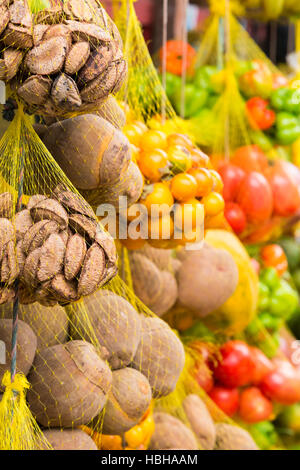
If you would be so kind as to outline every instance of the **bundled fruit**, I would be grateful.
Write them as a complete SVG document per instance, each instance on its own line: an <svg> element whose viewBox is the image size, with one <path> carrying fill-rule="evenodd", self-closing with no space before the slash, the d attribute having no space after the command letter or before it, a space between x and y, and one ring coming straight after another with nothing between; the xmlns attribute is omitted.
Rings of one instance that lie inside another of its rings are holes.
<svg viewBox="0 0 300 470"><path fill-rule="evenodd" d="M140 216L141 221L140 236L135 240L130 239L122 241L128 248L139 249L148 237L150 245L159 248L171 248L176 245L199 240L203 230L203 221L207 227L212 223L221 223L224 206L224 201L222 195L223 184L217 172L213 170L208 157L204 153L194 146L189 137L183 134L175 133L167 134L161 130L148 128L144 123L137 121L132 121L124 127L123 131L134 148L134 153L137 163L145 181L143 192L139 200L139 207L134 206L128 212L128 220L132 221Z"/></svg>
<svg viewBox="0 0 300 470"><path fill-rule="evenodd" d="M203 362L199 362L198 367L194 372L196 378L200 385L204 384L209 395L222 411L230 417L235 417L248 424L259 423L270 420L274 420L279 405L292 405L300 401L300 378L299 371L289 360L279 356L269 359L259 348L252 346L241 340L229 340L218 348L214 344L213 355L208 344L201 340L196 340L189 345L203 354ZM203 382L203 376L207 368L210 372L210 379Z"/></svg>
<svg viewBox="0 0 300 470"><path fill-rule="evenodd" d="M16 96L21 99L29 112L55 117L93 109L110 94L119 90L126 76L126 64L123 58L121 37L115 25L97 0L69 0L65 2L57 2L33 14L26 1L1 2L1 17L0 30L3 47L1 51L1 69L0 78L10 85Z"/></svg>
<svg viewBox="0 0 300 470"><path fill-rule="evenodd" d="M260 241L265 241L281 232L282 225L299 212L300 208L300 192L299 188L300 172L296 166L289 162L282 160L270 161L262 150L256 145L239 147L232 156L231 162L220 162L218 168L223 181L224 187L223 195L225 200L225 217L232 229L246 242L254 243Z"/></svg>
<svg viewBox="0 0 300 470"><path fill-rule="evenodd" d="M117 271L117 256L113 240L99 225L91 208L84 200L62 185L58 185L50 196L39 194L33 195L28 201L26 207L16 214L15 220L10 220L13 213L13 199L10 193L1 193L1 219L2 234L1 239L3 248L1 270L1 304L13 300L15 293L15 280L20 279L19 293L21 303L29 304L37 301L44 305L54 305L58 302L64 304L78 300L83 296L91 294L115 276Z"/></svg>

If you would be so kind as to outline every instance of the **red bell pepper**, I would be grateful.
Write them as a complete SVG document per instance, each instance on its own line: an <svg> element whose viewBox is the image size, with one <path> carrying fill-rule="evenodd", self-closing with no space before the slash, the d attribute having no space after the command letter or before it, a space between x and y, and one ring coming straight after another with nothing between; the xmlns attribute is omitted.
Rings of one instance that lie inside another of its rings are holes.
<svg viewBox="0 0 300 470"><path fill-rule="evenodd" d="M268 108L269 102L259 97L253 97L247 101L246 106L247 114L250 124L253 129L267 130L275 123L276 119L276 115L274 111Z"/></svg>

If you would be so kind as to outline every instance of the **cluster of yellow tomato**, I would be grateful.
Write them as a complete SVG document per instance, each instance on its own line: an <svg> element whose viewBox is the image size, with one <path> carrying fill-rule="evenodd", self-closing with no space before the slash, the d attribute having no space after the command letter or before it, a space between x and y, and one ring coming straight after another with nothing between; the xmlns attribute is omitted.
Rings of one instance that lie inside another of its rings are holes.
<svg viewBox="0 0 300 470"><path fill-rule="evenodd" d="M187 135L178 133L169 134L157 129L150 129L141 121L132 121L123 127L123 132L127 137L132 145L133 155L145 179L144 193L138 203L146 206L148 213L148 243L158 248L169 248L195 241L197 235L196 218L199 225L199 213L205 226L219 226L218 221L223 217L224 201L222 196L223 186L221 177L213 168L208 156L196 147ZM145 241L141 238L137 240L122 240L122 243L130 249L140 249ZM192 227L193 238L187 237L183 233L180 238L174 236L175 232L183 226ZM158 204L164 204L165 210L156 217L152 207ZM171 236L167 241L162 235L167 232L166 226L170 232ZM128 220L132 222L133 218L128 215ZM171 210L176 202L175 212ZM180 220L180 227L175 223ZM150 237L155 232L155 239Z"/></svg>
<svg viewBox="0 0 300 470"><path fill-rule="evenodd" d="M80 428L89 435L90 435L96 444L99 450L147 450L153 433L154 433L155 425L153 417L153 406L151 405L143 417L140 423L129 430L130 431L125 432L123 436L115 435L107 435L96 432L86 426L81 426Z"/></svg>

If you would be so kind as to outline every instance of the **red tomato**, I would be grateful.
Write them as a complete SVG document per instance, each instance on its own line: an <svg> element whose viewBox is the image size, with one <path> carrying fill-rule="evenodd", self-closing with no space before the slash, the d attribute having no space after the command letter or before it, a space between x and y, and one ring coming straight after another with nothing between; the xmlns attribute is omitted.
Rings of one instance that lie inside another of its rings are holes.
<svg viewBox="0 0 300 470"><path fill-rule="evenodd" d="M230 388L240 387L250 383L253 375L254 367L250 349L245 342L238 340L232 340L223 345L220 350L222 357L221 361L214 370L215 378L223 385Z"/></svg>
<svg viewBox="0 0 300 470"><path fill-rule="evenodd" d="M209 394L210 397L222 411L226 414L231 417L238 411L239 405L239 392L237 388L231 389L219 386L215 386Z"/></svg>
<svg viewBox="0 0 300 470"><path fill-rule="evenodd" d="M265 266L270 267L274 267L280 277L288 268L288 263L287 258L284 251L280 245L276 244L268 244L262 248L260 252L261 258Z"/></svg>
<svg viewBox="0 0 300 470"><path fill-rule="evenodd" d="M249 122L252 128L256 129L265 130L269 129L274 124L276 119L276 115L274 111L268 108L269 102L259 97L253 97L247 101L246 105L246 109Z"/></svg>
<svg viewBox="0 0 300 470"><path fill-rule="evenodd" d="M195 365L195 378L197 382L203 390L207 393L209 393L213 388L214 384L213 375L211 371L205 362L201 362L201 363Z"/></svg>
<svg viewBox="0 0 300 470"><path fill-rule="evenodd" d="M260 386L263 393L269 398L284 405L291 405L300 401L300 372L296 369L286 360L275 360L275 369L265 376Z"/></svg>
<svg viewBox="0 0 300 470"><path fill-rule="evenodd" d="M268 160L266 156L262 151L257 145L247 145L249 146L244 146L237 149L233 156L232 161L233 164L239 167L248 173L253 171L262 172L267 168L268 164Z"/></svg>
<svg viewBox="0 0 300 470"><path fill-rule="evenodd" d="M274 205L274 213L280 216L287 217L295 214L300 208L300 171L296 166L289 162L281 160L273 161L269 166L265 173L271 187L273 193Z"/></svg>
<svg viewBox="0 0 300 470"><path fill-rule="evenodd" d="M223 191L223 197L225 201L234 201L239 191L240 186L245 176L245 172L240 168L230 163L222 163L219 167L218 171L222 178L224 186Z"/></svg>
<svg viewBox="0 0 300 470"><path fill-rule="evenodd" d="M274 370L274 366L273 364L263 352L259 349L255 347L250 347L253 363L254 361L254 369L252 378L251 382L256 385L260 383L267 374L273 370Z"/></svg>
<svg viewBox="0 0 300 470"><path fill-rule="evenodd" d="M240 397L239 414L244 421L248 423L255 423L267 420L270 418L273 412L273 407L272 402L265 397L262 393L260 389L256 387L251 387L246 389L242 392Z"/></svg>
<svg viewBox="0 0 300 470"><path fill-rule="evenodd" d="M271 217L273 209L273 197L271 188L268 182L264 176L257 172L251 172L246 176L241 185L237 200L238 203L244 211L250 223L257 224L264 222Z"/></svg>
<svg viewBox="0 0 300 470"><path fill-rule="evenodd" d="M244 212L238 204L232 202L229 202L225 205L225 209L224 214L226 219L233 230L236 234L240 234L241 233L245 230L247 222L246 216Z"/></svg>

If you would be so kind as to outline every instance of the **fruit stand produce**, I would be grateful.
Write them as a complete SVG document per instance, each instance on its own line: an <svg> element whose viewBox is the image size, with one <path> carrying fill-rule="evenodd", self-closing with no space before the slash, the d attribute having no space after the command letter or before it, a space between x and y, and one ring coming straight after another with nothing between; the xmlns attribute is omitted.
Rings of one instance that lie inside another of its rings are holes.
<svg viewBox="0 0 300 470"><path fill-rule="evenodd" d="M0 450L91 450L98 451L255 450L290 449L300 447L300 306L300 245L299 238L300 192L299 146L300 138L299 91L266 58L233 16L235 12L253 14L252 2L209 2L211 14L199 51L179 38L166 39L159 53L160 71L154 67L135 12L134 0L124 0L113 6L113 20L99 0L7 0L0 2L0 79L6 85L6 101L2 118L10 121L0 141ZM297 13L292 2L282 2L282 8L272 12L266 0L255 7L260 19Z"/></svg>

